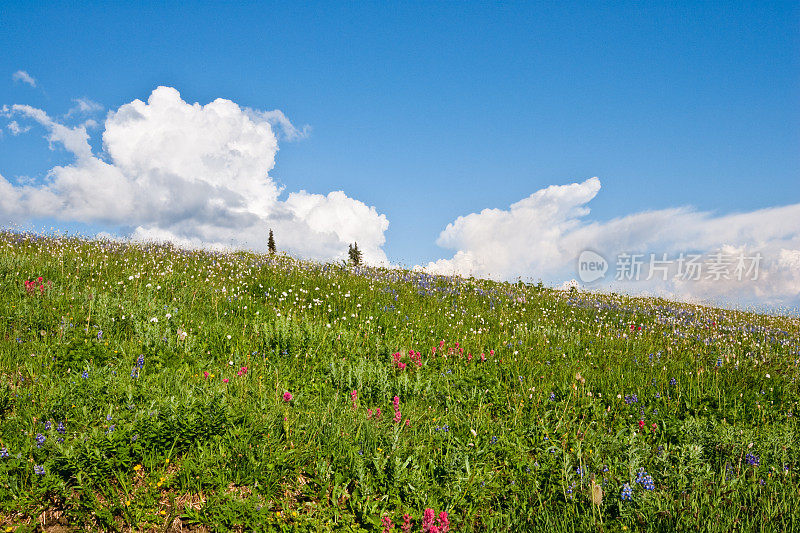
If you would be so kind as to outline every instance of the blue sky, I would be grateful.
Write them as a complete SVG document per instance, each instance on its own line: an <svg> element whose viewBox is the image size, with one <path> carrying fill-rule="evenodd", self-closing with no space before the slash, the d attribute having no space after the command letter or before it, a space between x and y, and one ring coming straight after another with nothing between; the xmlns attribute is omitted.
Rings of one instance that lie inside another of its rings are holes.
<svg viewBox="0 0 800 533"><path fill-rule="evenodd" d="M0 11L0 105L25 104L62 118L80 97L102 104L98 128L88 129L95 152L99 153L104 114L136 99L146 100L157 86L175 87L185 102L205 104L220 97L257 110L280 109L296 127L311 126L310 135L294 142L282 140L270 176L287 190L326 194L337 189L384 214L389 222L384 249L390 262L415 265L454 255L436 244L441 231L456 218L488 208L503 209L547 186L577 183L598 175L603 187L590 204L592 221L602 222L636 213L687 206L718 216L800 203L800 6L796 2L746 3L539 3L421 3L205 4L190 8L183 4L145 3L129 6L90 2L44 6L39 2L5 2ZM0 141L0 174L15 185L19 175L41 180L52 166L69 162L71 154L42 140L43 129L35 124L29 134L13 135L6 129ZM36 88L11 76L20 69L35 79Z"/></svg>

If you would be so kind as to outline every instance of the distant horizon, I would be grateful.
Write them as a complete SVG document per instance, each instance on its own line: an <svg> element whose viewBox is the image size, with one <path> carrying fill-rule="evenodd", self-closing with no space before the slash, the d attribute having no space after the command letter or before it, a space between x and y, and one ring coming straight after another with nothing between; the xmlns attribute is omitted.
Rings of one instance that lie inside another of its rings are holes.
<svg viewBox="0 0 800 533"><path fill-rule="evenodd" d="M490 277L435 273L417 265L410 266L399 263L386 263L377 265L360 265L367 268L384 268L392 270L404 270L430 276L447 278L456 277L467 280L472 279L514 285L521 282L528 287L534 287L540 284L545 289L568 293L571 289L573 282L578 294L607 296L620 295L628 298L661 299L678 304L713 308L733 311L791 318L800 318L800 306L771 306L767 304L748 303L720 300L704 300L700 298L677 298L672 295L632 291L624 286L593 286L589 284L582 284L576 279L553 283L538 279L494 279ZM138 239L131 237L106 234L90 234L50 227L50 231L2 226L0 230L23 235L32 235L48 238L76 238L87 241L102 241L117 242L135 245L170 245L178 249L224 254L251 253L255 255L269 256L269 251L220 245L216 247L202 246L188 246L168 240L164 241ZM294 256L289 252L278 248L276 253L293 260L322 264L348 265L347 260L316 260Z"/></svg>

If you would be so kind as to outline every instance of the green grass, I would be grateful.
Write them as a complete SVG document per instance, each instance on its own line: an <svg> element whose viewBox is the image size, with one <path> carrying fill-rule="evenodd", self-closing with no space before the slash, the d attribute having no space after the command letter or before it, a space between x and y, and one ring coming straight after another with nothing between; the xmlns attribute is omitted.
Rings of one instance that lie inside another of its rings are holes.
<svg viewBox="0 0 800 533"><path fill-rule="evenodd" d="M381 531L384 516L399 530L407 513L419 532L425 509L449 513L450 531L787 531L800 529L797 411L800 326L796 318L753 314L647 299L554 290L528 285L430 276L405 270L357 268L244 253L228 254L9 233L0 234L0 447L0 526L26 532L59 524L75 530L159 531L203 526L209 530ZM399 397L400 422L394 422L393 397ZM620 498L627 483L633 499ZM41 277L30 291L23 282Z"/></svg>

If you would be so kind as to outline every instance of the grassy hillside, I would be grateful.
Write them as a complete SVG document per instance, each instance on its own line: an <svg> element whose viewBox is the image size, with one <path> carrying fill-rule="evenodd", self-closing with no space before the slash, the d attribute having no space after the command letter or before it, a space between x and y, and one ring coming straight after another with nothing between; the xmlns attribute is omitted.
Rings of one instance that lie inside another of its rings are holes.
<svg viewBox="0 0 800 533"><path fill-rule="evenodd" d="M797 319L740 313L654 300L558 291L532 286L433 276L408 271L349 267L244 253L226 254L107 242L2 233L0 245L0 524L13 530L192 530L403 531L404 521L420 532L432 513L439 531L800 530L797 404L800 325Z"/></svg>

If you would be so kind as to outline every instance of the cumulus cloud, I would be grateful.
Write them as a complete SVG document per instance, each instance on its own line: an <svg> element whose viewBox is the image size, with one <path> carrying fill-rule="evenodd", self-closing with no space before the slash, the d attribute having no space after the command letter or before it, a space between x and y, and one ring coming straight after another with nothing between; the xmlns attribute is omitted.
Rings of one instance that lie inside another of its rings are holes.
<svg viewBox="0 0 800 533"><path fill-rule="evenodd" d="M0 176L0 214L17 223L40 216L119 226L134 238L168 240L193 246L242 247L265 250L268 230L273 228L279 248L304 257L323 260L345 258L348 244L357 241L367 263L382 263L387 260L383 249L388 220L372 208L338 190L325 195L294 191L282 200L283 188L270 177L278 150L278 141L273 125L277 119L286 136L300 134L284 116L244 109L230 100L218 99L205 105L185 103L177 90L167 87L156 88L146 102L137 99L107 114L102 135L104 157L93 154L86 124L71 127L54 120L43 111L23 104L5 108L5 115L33 120L45 128L51 148L60 145L73 155L73 163L52 168L43 184L14 186ZM93 106L86 104L85 111L93 111Z"/></svg>
<svg viewBox="0 0 800 533"><path fill-rule="evenodd" d="M12 80L16 82L21 82L29 85L34 88L37 87L35 79L24 70L18 70L12 74Z"/></svg>
<svg viewBox="0 0 800 533"><path fill-rule="evenodd" d="M499 279L530 278L557 282L576 277L579 273L577 259L583 250L593 250L609 262L609 272L594 286L694 300L711 301L718 303L765 303L775 306L800 306L800 204L735 214L717 215L684 207L635 213L604 222L589 220L589 203L601 190L599 178L591 178L579 183L545 188L505 209L489 209L459 217L442 231L436 243L455 252L452 257L429 263L426 268L435 273L470 275ZM685 267L689 259L702 266L688 273Z"/></svg>

